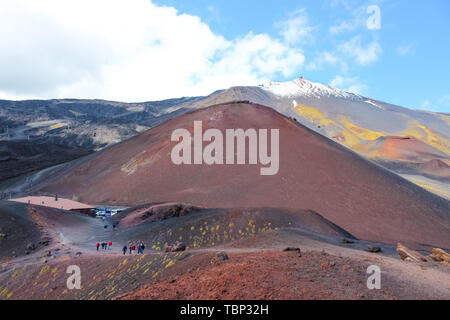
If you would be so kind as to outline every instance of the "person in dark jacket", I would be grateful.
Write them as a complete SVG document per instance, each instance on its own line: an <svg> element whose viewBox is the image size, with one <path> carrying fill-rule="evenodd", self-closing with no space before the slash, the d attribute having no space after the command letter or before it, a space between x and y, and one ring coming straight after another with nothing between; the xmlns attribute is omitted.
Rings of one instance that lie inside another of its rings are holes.
<svg viewBox="0 0 450 320"><path fill-rule="evenodd" d="M125 255L127 251L127 246L126 245L122 248L123 254L124 255Z"/></svg>

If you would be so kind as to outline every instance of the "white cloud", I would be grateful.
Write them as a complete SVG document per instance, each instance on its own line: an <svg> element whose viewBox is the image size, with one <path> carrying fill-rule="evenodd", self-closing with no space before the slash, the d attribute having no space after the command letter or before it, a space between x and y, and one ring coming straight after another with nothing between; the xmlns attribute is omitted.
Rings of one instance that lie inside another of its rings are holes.
<svg viewBox="0 0 450 320"><path fill-rule="evenodd" d="M450 105L450 94L446 94L443 96L438 100L440 104L445 104Z"/></svg>
<svg viewBox="0 0 450 320"><path fill-rule="evenodd" d="M304 67L308 70L323 70L324 67L329 66L337 66L340 68L341 72L347 72L348 66L347 64L341 56L335 52L323 51L316 55L314 60L311 61Z"/></svg>
<svg viewBox="0 0 450 320"><path fill-rule="evenodd" d="M295 12L288 20L277 23L276 26L280 29L280 33L288 44L296 44L306 39L310 40L313 38L311 33L315 28L309 25L309 19L307 14L304 9L300 9Z"/></svg>
<svg viewBox="0 0 450 320"><path fill-rule="evenodd" d="M429 100L425 100L423 104L421 106L422 109L431 109L431 104Z"/></svg>
<svg viewBox="0 0 450 320"><path fill-rule="evenodd" d="M366 27L366 21L367 17L366 10L366 5L359 6L354 3L351 5L342 3L338 6L342 6L346 9L344 10L349 12L350 16L348 19L344 20L340 19L334 25L330 26L328 30L331 35L336 35L344 33L353 31L357 29Z"/></svg>
<svg viewBox="0 0 450 320"><path fill-rule="evenodd" d="M360 36L354 36L351 40L340 45L339 50L344 53L356 59L357 63L364 66L368 65L376 61L379 57L382 52L381 47L378 42L374 41L371 42L365 47L361 44L361 40Z"/></svg>
<svg viewBox="0 0 450 320"><path fill-rule="evenodd" d="M420 105L419 109L427 110L428 111L441 112L450 113L450 94L444 94L444 95L437 99L432 99L435 101L433 102L427 99Z"/></svg>
<svg viewBox="0 0 450 320"><path fill-rule="evenodd" d="M337 25L329 27L329 31L332 35L354 30L359 26L353 21L343 21Z"/></svg>
<svg viewBox="0 0 450 320"><path fill-rule="evenodd" d="M413 48L413 45L401 45L397 47L396 51L399 56L403 56L407 55L411 53Z"/></svg>
<svg viewBox="0 0 450 320"><path fill-rule="evenodd" d="M89 98L100 98L127 101L138 101L207 94L217 89L237 85L254 85L279 75L290 77L298 73L305 61L302 51L292 46L307 33L294 28L304 26L301 19L305 17L304 12L300 12L287 23L282 31L283 39L277 39L265 34L255 34L251 32L241 38L230 40L212 32L208 25L195 16L179 13L173 8L154 5L148 0L100 0L96 1L80 0L1 0L0 8L0 98L61 98L66 97Z"/></svg>
<svg viewBox="0 0 450 320"><path fill-rule="evenodd" d="M365 94L368 88L365 84L361 83L357 77L346 77L338 75L330 82L330 86L338 88L352 93L359 94Z"/></svg>

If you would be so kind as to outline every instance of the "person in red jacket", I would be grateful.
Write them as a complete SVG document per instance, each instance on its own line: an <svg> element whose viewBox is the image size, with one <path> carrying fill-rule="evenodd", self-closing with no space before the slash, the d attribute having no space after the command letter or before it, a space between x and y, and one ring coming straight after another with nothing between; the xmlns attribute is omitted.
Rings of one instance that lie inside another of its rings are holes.
<svg viewBox="0 0 450 320"><path fill-rule="evenodd" d="M99 251L100 243L96 243L96 250Z"/></svg>
<svg viewBox="0 0 450 320"><path fill-rule="evenodd" d="M133 254L136 248L135 244L132 244L130 248L130 254Z"/></svg>
<svg viewBox="0 0 450 320"><path fill-rule="evenodd" d="M108 249L111 249L112 244L111 240L109 243L108 241Z"/></svg>

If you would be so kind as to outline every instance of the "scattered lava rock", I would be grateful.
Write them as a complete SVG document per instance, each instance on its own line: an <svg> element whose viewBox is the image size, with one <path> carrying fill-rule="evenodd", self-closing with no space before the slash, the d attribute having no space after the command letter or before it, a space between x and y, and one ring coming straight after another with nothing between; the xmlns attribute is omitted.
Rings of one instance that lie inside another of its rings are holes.
<svg viewBox="0 0 450 320"><path fill-rule="evenodd" d="M28 243L26 247L26 250L30 252L35 250L36 248L36 246L32 243Z"/></svg>
<svg viewBox="0 0 450 320"><path fill-rule="evenodd" d="M431 255L430 253L430 258L435 261L440 262L448 266L450 266L450 254L439 248L433 248L432 251Z"/></svg>
<svg viewBox="0 0 450 320"><path fill-rule="evenodd" d="M5 233L0 233L0 239L6 239L8 235Z"/></svg>
<svg viewBox="0 0 450 320"><path fill-rule="evenodd" d="M51 238L47 237L45 237L38 243L44 246L48 246L51 240Z"/></svg>
<svg viewBox="0 0 450 320"><path fill-rule="evenodd" d="M411 250L406 247L400 243L398 243L397 246L397 252L401 258L402 260L409 261L413 261L417 262L422 261L426 262L427 261L426 257L425 257L418 252L413 250Z"/></svg>
<svg viewBox="0 0 450 320"><path fill-rule="evenodd" d="M166 247L165 252L176 252L185 251L186 249L186 247L185 243L181 242L179 242L175 245Z"/></svg>
<svg viewBox="0 0 450 320"><path fill-rule="evenodd" d="M302 257L301 249L297 247L288 247L286 248L282 251L287 252L297 252L299 255L299 257Z"/></svg>
<svg viewBox="0 0 450 320"><path fill-rule="evenodd" d="M353 240L345 238L344 237L341 241L341 243L346 244L353 244L354 242Z"/></svg>
<svg viewBox="0 0 450 320"><path fill-rule="evenodd" d="M216 255L216 256L219 260L224 261L229 259L228 254L227 256L226 252L221 251L223 252L218 252Z"/></svg>
<svg viewBox="0 0 450 320"><path fill-rule="evenodd" d="M367 249L368 252L377 253L383 252L382 251L382 249L380 247L376 246L369 245Z"/></svg>

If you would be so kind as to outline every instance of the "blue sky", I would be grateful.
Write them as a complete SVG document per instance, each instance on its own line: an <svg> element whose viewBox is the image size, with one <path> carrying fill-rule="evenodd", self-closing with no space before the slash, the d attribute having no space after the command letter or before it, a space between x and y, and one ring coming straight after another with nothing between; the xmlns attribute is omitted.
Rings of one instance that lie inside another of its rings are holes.
<svg viewBox="0 0 450 320"><path fill-rule="evenodd" d="M433 111L450 112L450 18L450 0L413 1L399 0L327 0L321 1L257 0L94 0L1 0L0 8L0 99L96 98L131 102L157 100L185 96L207 95L216 90L238 85L257 85L271 80L286 81L302 76L312 81L319 82L402 106ZM374 14L378 9L381 20L374 19Z"/></svg>
<svg viewBox="0 0 450 320"><path fill-rule="evenodd" d="M274 37L279 37L278 24L291 18L300 10L304 10L310 26L314 28L310 33L311 37L295 45L303 50L306 60L306 65L298 68L298 74L310 80L330 84L337 76L354 80L343 81L343 88L359 84L361 93L386 101L410 107L445 112L450 112L450 1L443 0L419 1L303 1L280 0L276 1L240 0L217 1L201 0L186 1L180 0L158 0L154 3L176 7L181 12L198 16L210 26L213 32L221 34L228 39L245 36L250 30L256 33L266 33ZM359 35L362 47L374 41L379 44L381 50L374 61L363 65L356 62L354 58L343 55L339 55L339 60L346 63L346 70L336 63L327 64L317 69L308 68L307 64L314 61L323 52L336 52L341 44L350 40ZM381 18L381 29L370 31L364 23L369 16L364 9L373 4L380 8ZM348 29L335 33L330 32L330 28L348 22ZM291 80L279 74L275 80Z"/></svg>

